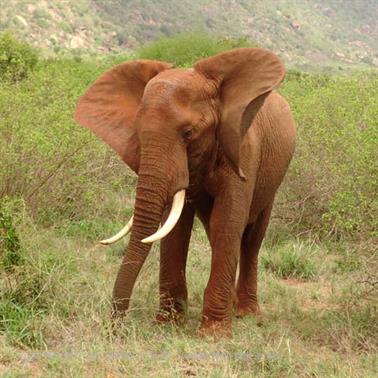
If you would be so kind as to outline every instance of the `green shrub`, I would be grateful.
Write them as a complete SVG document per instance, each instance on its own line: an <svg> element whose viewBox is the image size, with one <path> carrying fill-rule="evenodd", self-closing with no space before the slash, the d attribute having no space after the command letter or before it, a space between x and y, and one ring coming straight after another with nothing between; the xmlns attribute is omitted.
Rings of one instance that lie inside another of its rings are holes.
<svg viewBox="0 0 378 378"><path fill-rule="evenodd" d="M44 29L48 28L49 24L49 23L46 19L42 18L36 20L36 24L40 27Z"/></svg>
<svg viewBox="0 0 378 378"><path fill-rule="evenodd" d="M294 278L306 280L313 279L317 274L317 268L314 261L314 255L311 250L311 248L303 243L299 243L293 244L291 241L290 243L280 244L273 246L266 251L265 250L261 253L260 264L264 270L273 272L278 277L283 279L290 278Z"/></svg>
<svg viewBox="0 0 378 378"><path fill-rule="evenodd" d="M378 74L358 74L348 77L304 74L291 72L281 90L291 106L297 123L298 134L296 151L288 174L281 191L275 213L293 226L297 232L313 232L327 235L355 237L359 235L377 236L378 222L378 179L377 149L378 141L378 98L377 94Z"/></svg>
<svg viewBox="0 0 378 378"><path fill-rule="evenodd" d="M17 41L10 33L2 33L0 36L0 79L5 80L17 81L27 77L30 72L34 68L38 61L38 57L36 51L26 43Z"/></svg>
<svg viewBox="0 0 378 378"><path fill-rule="evenodd" d="M190 66L197 60L225 51L238 47L248 47L255 46L254 43L244 38L236 39L220 39L201 32L194 32L190 33L184 33L170 37L163 37L151 43L140 48L136 55L143 59L153 59L170 62L177 66Z"/></svg>
<svg viewBox="0 0 378 378"><path fill-rule="evenodd" d="M101 213L96 205L101 198L108 204L118 200L118 194L128 188L127 178L134 183L123 162L102 142L87 130L74 122L73 115L77 100L91 82L110 66L114 66L114 61L101 63L88 61L79 62L72 60L66 60L41 62L39 69L34 71L31 77L15 86L10 83L4 83L0 89L0 113L2 117L0 124L0 154L1 158L0 181L0 198L5 196L23 198L30 213L43 224L52 225L60 219L69 220L79 220L89 216L110 216L113 211L110 206L103 206L105 213ZM120 205L119 211L125 209Z"/></svg>
<svg viewBox="0 0 378 378"><path fill-rule="evenodd" d="M65 21L63 21L59 23L59 25L60 29L61 29L66 33L73 33L74 31L73 27L72 26L69 22Z"/></svg>
<svg viewBox="0 0 378 378"><path fill-rule="evenodd" d="M1 199L0 202L0 272L2 268L7 271L12 271L14 267L21 264L23 260L22 249L20 239L16 230L14 226L12 217L11 213L7 207L5 199Z"/></svg>
<svg viewBox="0 0 378 378"><path fill-rule="evenodd" d="M50 17L48 11L42 8L38 8L34 10L33 14L36 19L49 19Z"/></svg>

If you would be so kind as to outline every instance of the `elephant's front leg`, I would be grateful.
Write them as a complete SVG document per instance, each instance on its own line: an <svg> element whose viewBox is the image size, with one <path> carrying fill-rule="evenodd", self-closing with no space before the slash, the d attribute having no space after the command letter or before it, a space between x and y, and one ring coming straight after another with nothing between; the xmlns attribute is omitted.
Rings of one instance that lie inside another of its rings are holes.
<svg viewBox="0 0 378 378"><path fill-rule="evenodd" d="M199 332L200 335L208 335L216 337L231 336L231 325L235 279L237 264L240 252L240 245L246 217L245 205L240 207L242 201L232 198L232 196L223 196L216 199L210 221L210 242L212 250L212 255L211 272L208 284L205 291L202 323Z"/></svg>
<svg viewBox="0 0 378 378"><path fill-rule="evenodd" d="M160 309L155 320L164 322L175 320L181 317L185 314L187 306L187 291L185 271L186 267L187 255L194 216L194 210L188 203L184 208L180 218L174 229L161 241L160 252Z"/></svg>

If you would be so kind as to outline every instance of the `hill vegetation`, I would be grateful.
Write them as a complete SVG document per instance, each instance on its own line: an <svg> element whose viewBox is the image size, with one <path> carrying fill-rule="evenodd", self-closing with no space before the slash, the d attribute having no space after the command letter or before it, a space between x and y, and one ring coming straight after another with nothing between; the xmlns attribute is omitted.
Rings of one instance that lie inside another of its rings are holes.
<svg viewBox="0 0 378 378"><path fill-rule="evenodd" d="M111 290L126 240L106 249L96 245L97 240L119 229L132 212L136 177L105 144L74 122L72 116L78 98L89 84L105 70L122 61L139 57L174 61L177 65L188 66L197 59L234 47L249 44L245 39L214 39L199 33L166 38L128 55L43 59L35 50L7 35L0 35L0 372L6 376L180 376L341 376L372 377L377 375L377 270L378 168L377 164L378 124L378 75L373 71L359 72L346 76L334 76L290 70L280 90L291 105L298 127L297 151L276 202L271 225L261 253L259 269L260 297L264 314L263 320L242 319L234 321L234 339L214 343L194 337L200 316L203 292L209 272L211 254L204 230L196 220L188 260L189 305L187 322L181 327L151 325L158 301L158 247L154 246L139 278L130 313L115 334L109 319Z"/></svg>
<svg viewBox="0 0 378 378"><path fill-rule="evenodd" d="M10 29L37 46L59 54L69 49L77 53L82 50L99 52L129 50L160 37L185 32L199 30L224 38L246 38L255 42L259 45L275 51L284 59L289 66L305 69L318 69L345 67L357 65L365 66L369 65L378 66L378 6L375 0L354 1L350 0L313 0L309 1L281 0L270 2L263 0L250 1L246 0L221 1L215 0L159 0L82 0L78 1L42 0L9 0L2 3L0 10L0 31Z"/></svg>

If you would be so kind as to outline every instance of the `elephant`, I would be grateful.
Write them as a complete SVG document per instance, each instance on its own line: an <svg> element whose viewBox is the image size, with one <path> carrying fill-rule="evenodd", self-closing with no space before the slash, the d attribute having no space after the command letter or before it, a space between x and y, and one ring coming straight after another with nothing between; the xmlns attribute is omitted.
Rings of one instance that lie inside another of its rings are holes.
<svg viewBox="0 0 378 378"><path fill-rule="evenodd" d="M154 241L160 240L160 270L159 279L160 307L156 319L160 321L173 321L179 316L185 317L188 295L185 273L188 249L194 217L198 217L205 229L212 251L210 276L204 292L202 318L198 333L204 336L232 336L232 313L239 316L260 314L257 296L257 273L258 255L269 221L275 195L285 175L295 149L296 127L288 102L275 90L285 77L284 64L273 52L260 48L237 48L198 60L191 68L177 68L166 62L151 60L126 61L107 71L92 84L78 101L74 117L76 121L93 132L119 154L123 161L138 175L134 215L127 225L115 236L101 242L109 245L131 231L129 242L116 278L113 292L112 313L117 319L127 312L132 291L138 275Z"/></svg>

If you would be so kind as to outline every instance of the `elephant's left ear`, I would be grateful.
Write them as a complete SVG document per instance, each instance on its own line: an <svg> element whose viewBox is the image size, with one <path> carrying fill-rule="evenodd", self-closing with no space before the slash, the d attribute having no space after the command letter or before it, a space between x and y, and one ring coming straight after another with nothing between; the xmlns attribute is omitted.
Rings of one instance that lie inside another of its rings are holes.
<svg viewBox="0 0 378 378"><path fill-rule="evenodd" d="M201 60L195 64L194 68L208 78L217 82L219 86L221 105L221 119L219 129L219 139L225 153L237 173L242 177L245 177L239 166L239 153L242 140L252 123L255 116L262 105L266 94L276 88L284 78L285 70L283 63L276 55L266 50L258 48L239 48Z"/></svg>

